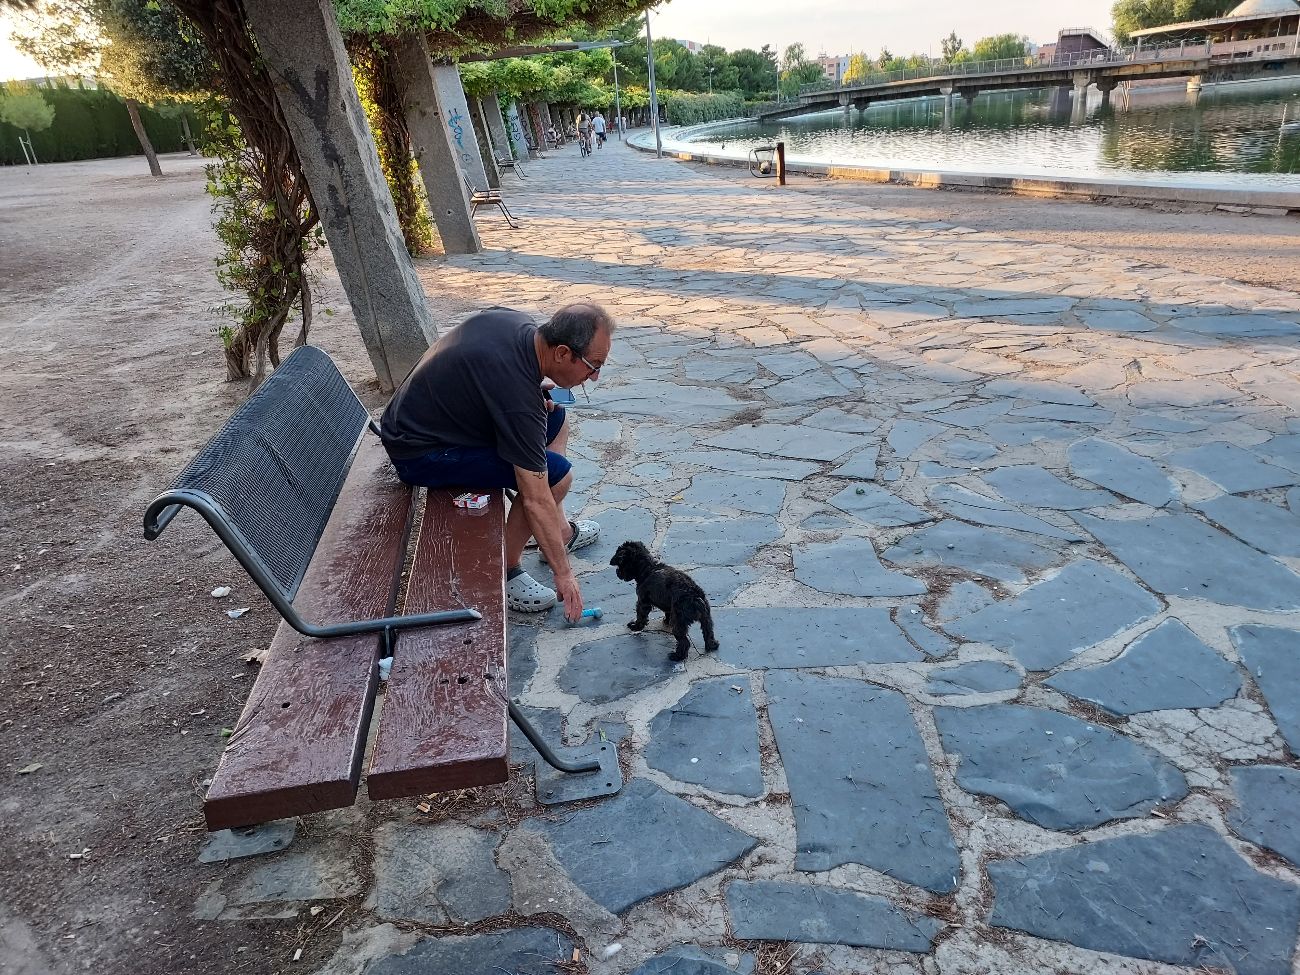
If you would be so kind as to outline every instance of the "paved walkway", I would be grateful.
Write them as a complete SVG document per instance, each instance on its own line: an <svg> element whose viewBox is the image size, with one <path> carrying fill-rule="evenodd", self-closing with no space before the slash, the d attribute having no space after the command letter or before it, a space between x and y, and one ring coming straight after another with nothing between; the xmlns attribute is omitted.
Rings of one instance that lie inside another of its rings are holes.
<svg viewBox="0 0 1300 975"><path fill-rule="evenodd" d="M300 911L321 896L363 902L329 971L553 973L580 942L590 972L723 973L1293 972L1300 914L1300 466L1300 296L938 224L924 224L723 172L704 172L612 145L584 161L568 150L530 167L528 181L506 187L523 230L480 219L489 251L426 271L426 286L544 312L578 297L603 301L622 323L609 369L576 412L579 510L603 523L603 540L579 558L587 603L605 608L599 624L567 629L557 616L512 621L512 688L554 732L621 739L630 782L616 799L545 809L533 805L523 776L508 789L372 809L387 821L362 829L354 811L321 818L286 851L221 874L198 907L213 918ZM634 594L606 565L615 544L640 538L702 580L715 604L721 652L672 667L666 631L627 632Z"/></svg>

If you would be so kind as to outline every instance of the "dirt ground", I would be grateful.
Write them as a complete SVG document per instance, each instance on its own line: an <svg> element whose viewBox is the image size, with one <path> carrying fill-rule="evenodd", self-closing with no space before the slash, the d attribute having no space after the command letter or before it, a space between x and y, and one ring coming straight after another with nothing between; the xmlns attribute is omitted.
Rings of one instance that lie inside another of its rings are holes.
<svg viewBox="0 0 1300 975"><path fill-rule="evenodd" d="M139 534L142 510L244 397L246 388L226 384L217 333L223 296L212 274L216 249L199 159L165 157L166 178L151 180L138 159L0 169L0 375L4 406L0 442L0 552L7 582L0 590L0 742L5 786L0 801L0 973L99 972L223 973L314 970L337 946L337 931L306 931L295 921L203 922L191 915L205 881L195 860L202 835L200 797L255 676L239 656L268 642L276 620L213 536L188 517L151 545ZM1300 221L1226 215L1188 214L845 184L812 183L799 189L1031 239L1061 240L1190 269L1293 289L1300 260ZM326 259L317 290L321 310L313 339L329 351L372 407L380 398L354 325ZM469 296L434 295L435 316L450 319L468 307ZM234 599L218 602L207 594L220 584L235 587ZM225 609L250 606L249 614L232 621ZM296 946L306 946L300 964L289 962Z"/></svg>

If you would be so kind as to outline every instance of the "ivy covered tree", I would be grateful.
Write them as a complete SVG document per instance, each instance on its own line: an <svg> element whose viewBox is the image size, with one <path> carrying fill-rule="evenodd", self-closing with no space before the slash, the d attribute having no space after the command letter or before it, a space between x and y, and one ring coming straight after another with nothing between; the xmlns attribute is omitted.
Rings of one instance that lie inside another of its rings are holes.
<svg viewBox="0 0 1300 975"><path fill-rule="evenodd" d="M779 80L779 73L776 54L767 44L759 51L748 49L741 49L731 53L730 59L737 72L737 85L746 99L754 99L764 96L773 97L777 91Z"/></svg>
<svg viewBox="0 0 1300 975"><path fill-rule="evenodd" d="M802 86L821 81L824 77L821 67L807 57L804 45L800 43L794 43L786 47L781 60L780 91L783 96L790 97L796 96Z"/></svg>
<svg viewBox="0 0 1300 975"><path fill-rule="evenodd" d="M954 30L948 35L941 40L941 45L942 57L945 62L953 62L957 57L963 48L963 43Z"/></svg>

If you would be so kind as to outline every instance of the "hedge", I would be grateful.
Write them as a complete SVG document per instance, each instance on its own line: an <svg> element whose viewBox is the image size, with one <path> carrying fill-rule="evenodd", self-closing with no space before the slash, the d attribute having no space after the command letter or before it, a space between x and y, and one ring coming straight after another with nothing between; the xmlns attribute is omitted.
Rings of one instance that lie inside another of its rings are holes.
<svg viewBox="0 0 1300 975"><path fill-rule="evenodd" d="M745 116L744 102L740 93L704 94L668 90L660 92L660 97L668 123L674 125L689 125L709 121Z"/></svg>
<svg viewBox="0 0 1300 975"><path fill-rule="evenodd" d="M39 91L55 109L54 121L48 130L31 133L31 142L37 158L41 163L70 161L142 154L124 102L109 90L56 87ZM179 118L166 118L142 105L140 115L153 146L159 153L180 151L185 148ZM6 123L0 123L0 165L24 164L25 160L19 141L20 129ZM191 130L197 131L198 127L191 118Z"/></svg>

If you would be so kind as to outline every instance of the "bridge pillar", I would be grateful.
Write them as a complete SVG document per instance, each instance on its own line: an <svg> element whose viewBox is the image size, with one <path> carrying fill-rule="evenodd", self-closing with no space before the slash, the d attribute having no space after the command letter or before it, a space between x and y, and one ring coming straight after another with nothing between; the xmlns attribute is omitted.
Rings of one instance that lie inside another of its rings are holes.
<svg viewBox="0 0 1300 975"><path fill-rule="evenodd" d="M870 106L870 100L865 98L855 98L852 103L853 108L860 112L864 111Z"/></svg>
<svg viewBox="0 0 1300 975"><path fill-rule="evenodd" d="M1188 78L1186 87L1188 92L1199 92L1202 88L1203 79L1201 75L1194 75Z"/></svg>
<svg viewBox="0 0 1300 975"><path fill-rule="evenodd" d="M1088 73L1080 73L1073 75L1073 101L1071 115L1071 124L1080 124L1086 116L1087 96L1088 90L1092 82L1092 76Z"/></svg>
<svg viewBox="0 0 1300 975"><path fill-rule="evenodd" d="M1111 79L1102 79L1097 82L1097 87L1101 94L1101 105L1107 108L1110 104L1112 90L1116 87L1116 82Z"/></svg>
<svg viewBox="0 0 1300 975"><path fill-rule="evenodd" d="M939 89L944 101L945 116L951 113L953 106L953 98L955 90L953 86L946 86Z"/></svg>
<svg viewBox="0 0 1300 975"><path fill-rule="evenodd" d="M973 107L973 103L979 92L979 88L965 88L967 89L962 89L960 93L968 108Z"/></svg>

